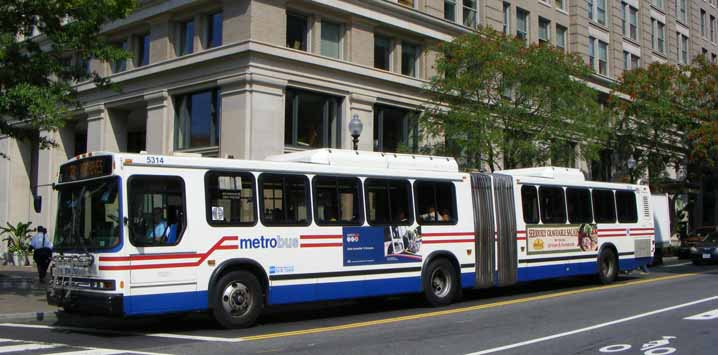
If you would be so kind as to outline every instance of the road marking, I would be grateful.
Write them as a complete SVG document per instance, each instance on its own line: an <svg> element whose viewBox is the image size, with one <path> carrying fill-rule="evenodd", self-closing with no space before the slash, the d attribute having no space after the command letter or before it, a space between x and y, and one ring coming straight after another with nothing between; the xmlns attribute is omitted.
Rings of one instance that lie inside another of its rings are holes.
<svg viewBox="0 0 718 355"><path fill-rule="evenodd" d="M690 306L715 300L718 300L718 296L714 296L707 298L701 299L694 301L643 313L636 315L583 328L561 333L507 345L484 350L477 352L466 354L467 355L481 355L493 353L515 348L546 341L593 330L606 327L613 325L647 317L665 312Z"/></svg>
<svg viewBox="0 0 718 355"><path fill-rule="evenodd" d="M15 345L0 347L0 353L6 353L24 351L30 351L37 350L55 348L59 346L51 344L21 344L19 345Z"/></svg>
<svg viewBox="0 0 718 355"><path fill-rule="evenodd" d="M609 285L599 286L538 296L534 296L523 298L480 305L424 313L412 315L388 318L364 322L352 323L341 325L301 330L284 332L242 337L243 341L262 340L284 337L329 332L373 326L412 320L422 319L475 311L492 308L536 301L563 297L597 291L629 286L644 284L681 278L698 275L695 273L684 274L667 276Z"/></svg>
<svg viewBox="0 0 718 355"><path fill-rule="evenodd" d="M128 353L128 352L120 350L102 349L92 349L88 350L84 350L64 352L47 354L45 355L110 355Z"/></svg>
<svg viewBox="0 0 718 355"><path fill-rule="evenodd" d="M662 266L665 268L672 267L676 267L690 265L693 263L691 262L686 262L688 263L684 263L668 265Z"/></svg>
<svg viewBox="0 0 718 355"><path fill-rule="evenodd" d="M684 319L689 320L712 320L718 318L718 309L717 309L702 313L692 316L684 318Z"/></svg>
<svg viewBox="0 0 718 355"><path fill-rule="evenodd" d="M650 278L607 285L589 287L581 289L528 297L492 303L416 314L340 325L306 329L300 330L231 338L227 337L217 337L182 335L181 334L124 332L118 331L73 327L10 323L0 323L0 326L66 330L81 332L101 334L111 334L131 336L143 336L216 342L227 342L232 343L244 341L253 341L338 331L395 323L399 322L444 316L524 303L557 298L585 293L671 280L698 275L699 273L682 274Z"/></svg>

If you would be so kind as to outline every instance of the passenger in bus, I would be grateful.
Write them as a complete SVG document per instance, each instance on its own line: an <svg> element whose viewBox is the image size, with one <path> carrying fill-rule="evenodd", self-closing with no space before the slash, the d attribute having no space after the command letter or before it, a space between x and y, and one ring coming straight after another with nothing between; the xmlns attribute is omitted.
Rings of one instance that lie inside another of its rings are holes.
<svg viewBox="0 0 718 355"><path fill-rule="evenodd" d="M443 222L447 222L451 221L451 217L448 210L446 209L442 209L442 210L440 213L441 221Z"/></svg>
<svg viewBox="0 0 718 355"><path fill-rule="evenodd" d="M154 241L161 241L165 237L168 230L168 225L166 221L163 217L163 210L160 206L153 209L153 225L154 225L152 229L147 230L146 235L147 238Z"/></svg>
<svg viewBox="0 0 718 355"><path fill-rule="evenodd" d="M420 216L423 221L431 222L436 221L436 211L434 207L432 206L430 207L429 207L427 211Z"/></svg>

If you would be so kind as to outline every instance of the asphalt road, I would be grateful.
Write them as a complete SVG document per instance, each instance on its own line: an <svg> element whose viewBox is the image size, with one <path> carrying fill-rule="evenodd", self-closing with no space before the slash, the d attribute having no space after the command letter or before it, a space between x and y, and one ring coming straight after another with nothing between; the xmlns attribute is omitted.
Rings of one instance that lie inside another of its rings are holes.
<svg viewBox="0 0 718 355"><path fill-rule="evenodd" d="M241 330L221 330L204 314L174 317L121 320L78 317L61 313L52 321L0 321L0 353L41 354L254 354L277 353L322 354L600 354L606 353L658 355L675 354L715 354L718 343L718 266L694 266L678 260L671 265L651 269L651 273L624 275L613 285L601 286L591 279L575 278L525 284L514 287L484 291L466 292L462 301L448 308L429 308L417 297L410 297L295 306L271 309L254 328Z"/></svg>

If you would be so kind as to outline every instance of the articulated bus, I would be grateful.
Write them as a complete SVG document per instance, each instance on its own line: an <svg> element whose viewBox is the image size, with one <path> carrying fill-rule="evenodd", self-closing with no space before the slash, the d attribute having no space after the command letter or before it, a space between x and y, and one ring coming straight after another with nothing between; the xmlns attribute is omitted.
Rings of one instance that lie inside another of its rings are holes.
<svg viewBox="0 0 718 355"><path fill-rule="evenodd" d="M594 274L604 283L613 282L619 272L649 264L654 249L654 231L648 186L586 181L580 170L550 167L501 171L492 174L460 172L453 158L327 149L320 149L273 156L263 161L100 152L83 154L62 165L56 187L59 192L53 277L47 293L48 302L71 312L131 316L207 310L225 327L249 327L266 306L294 303L423 292L429 304L442 307L457 299L462 288L488 288L541 279Z"/></svg>

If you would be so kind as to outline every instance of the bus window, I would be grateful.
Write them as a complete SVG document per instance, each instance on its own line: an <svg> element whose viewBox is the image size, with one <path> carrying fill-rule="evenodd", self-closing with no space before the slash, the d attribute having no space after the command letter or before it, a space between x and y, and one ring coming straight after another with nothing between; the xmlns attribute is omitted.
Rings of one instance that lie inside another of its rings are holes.
<svg viewBox="0 0 718 355"><path fill-rule="evenodd" d="M600 190L594 189L592 192L593 205L596 223L616 223L616 218L613 191L609 190Z"/></svg>
<svg viewBox="0 0 718 355"><path fill-rule="evenodd" d="M323 176L318 176L314 178L314 194L315 217L317 225L362 225L361 210L360 190L361 181L357 178L346 178Z"/></svg>
<svg viewBox="0 0 718 355"><path fill-rule="evenodd" d="M591 202L591 195L589 189L567 188L566 193L568 217L570 223L574 224L587 223L592 223L593 221Z"/></svg>
<svg viewBox="0 0 718 355"><path fill-rule="evenodd" d="M559 187L542 187L539 188L541 218L544 224L562 224L566 223L566 214L564 192L563 188Z"/></svg>
<svg viewBox="0 0 718 355"><path fill-rule="evenodd" d="M522 186L521 192L522 198L523 214L525 224L539 224L539 209L538 194L535 186Z"/></svg>
<svg viewBox="0 0 718 355"><path fill-rule="evenodd" d="M310 217L308 191L308 178L303 175L262 174L259 179L260 191L260 203L262 224L269 226L308 226L311 222Z"/></svg>
<svg viewBox="0 0 718 355"><path fill-rule="evenodd" d="M221 226L230 226L253 225L256 223L255 187L253 174L247 173L223 172L214 172L210 171L205 176L207 206L206 213L207 221L210 225Z"/></svg>
<svg viewBox="0 0 718 355"><path fill-rule="evenodd" d="M366 210L367 219L371 225L411 225L413 221L411 202L411 194L410 183L405 180L383 179L367 179L365 182L366 196Z"/></svg>
<svg viewBox="0 0 718 355"><path fill-rule="evenodd" d="M631 191L616 191L615 195L616 199L618 221L621 223L635 223L638 221L636 201L635 193Z"/></svg>
<svg viewBox="0 0 718 355"><path fill-rule="evenodd" d="M418 224L456 224L457 218L455 203L455 191L453 183L449 182L440 182L418 181L414 183L414 190L416 202L416 213Z"/></svg>
<svg viewBox="0 0 718 355"><path fill-rule="evenodd" d="M132 244L139 246L165 246L179 244L185 224L184 183L180 177L172 176L132 176L129 180L129 217L131 222L130 237Z"/></svg>

